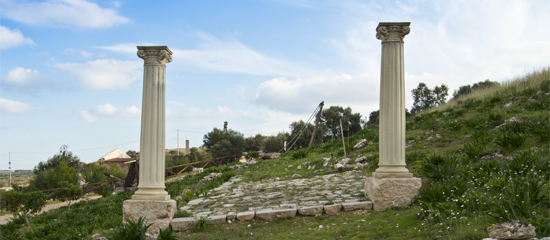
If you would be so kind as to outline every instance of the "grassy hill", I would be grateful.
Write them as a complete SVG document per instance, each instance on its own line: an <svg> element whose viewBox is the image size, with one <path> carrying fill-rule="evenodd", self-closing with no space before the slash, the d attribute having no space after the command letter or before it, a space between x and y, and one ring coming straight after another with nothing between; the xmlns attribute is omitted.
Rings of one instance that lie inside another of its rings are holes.
<svg viewBox="0 0 550 240"><path fill-rule="evenodd" d="M451 239L481 239L488 236L486 227L513 219L530 223L536 226L538 237L550 236L550 84L550 71L546 68L493 87L476 91L469 95L459 97L442 106L418 114L407 119L406 148L407 168L417 177L422 177L423 186L415 204L409 207L378 212L371 211L344 213L338 216L299 217L289 220L261 221L197 227L192 233L179 233L179 238L202 239ZM167 184L167 189L172 197L182 195L184 199L177 201L180 206L198 195L216 187L234 175L240 175L243 181L266 181L292 179L298 173L302 179L338 172L334 168L323 167L324 159L333 156L339 160L345 157L341 139L283 154L279 160L261 160L256 164L236 172L227 166L210 168L203 173ZM121 225L121 202L130 196L126 194L99 200L93 204L81 203L73 205L70 210L63 208L37 216L31 232L24 232L19 219L1 227L3 236L11 232L14 239L19 233L26 237L48 239L46 236L89 236L93 233L109 234L113 228ZM351 163L360 156L367 156L368 165L361 167L350 163L347 170L358 170L369 176L378 166L378 129L365 129L345 140L347 155ZM225 173L220 180L207 185L198 184L199 180L211 171ZM372 141L372 145L353 151L353 146L361 139ZM90 216L90 212L108 205L110 211ZM296 168L306 162L315 169ZM57 229L62 229L67 235L61 235Z"/></svg>

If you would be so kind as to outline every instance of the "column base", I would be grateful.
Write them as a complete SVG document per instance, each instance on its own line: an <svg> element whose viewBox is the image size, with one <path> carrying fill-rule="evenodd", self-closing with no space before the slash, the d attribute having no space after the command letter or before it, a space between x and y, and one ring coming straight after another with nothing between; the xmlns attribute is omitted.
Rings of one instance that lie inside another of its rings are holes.
<svg viewBox="0 0 550 240"><path fill-rule="evenodd" d="M383 172L373 172L372 175L372 177L381 178L412 178L414 177L412 173L405 173L397 172L399 173Z"/></svg>
<svg viewBox="0 0 550 240"><path fill-rule="evenodd" d="M123 204L123 222L130 220L134 221L138 221L139 217L145 217L147 224L153 224L148 229L147 233L152 234L158 234L160 229L164 229L171 225L170 223L177 210L177 204L175 200L160 201L142 200L126 200Z"/></svg>
<svg viewBox="0 0 550 240"><path fill-rule="evenodd" d="M140 188L138 185L138 191L135 192L131 199L134 200L150 200L163 201L170 200L170 195L163 189L165 188Z"/></svg>
<svg viewBox="0 0 550 240"><path fill-rule="evenodd" d="M373 202L373 209L376 211L383 211L390 208L408 206L414 202L414 197L417 196L422 184L420 178L408 177L404 178L384 177L368 177L365 181L365 196Z"/></svg>

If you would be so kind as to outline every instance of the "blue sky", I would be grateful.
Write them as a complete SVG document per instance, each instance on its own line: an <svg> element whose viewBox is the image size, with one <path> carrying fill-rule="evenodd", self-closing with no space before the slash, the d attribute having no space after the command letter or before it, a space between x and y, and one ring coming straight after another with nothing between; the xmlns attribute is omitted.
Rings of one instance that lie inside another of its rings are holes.
<svg viewBox="0 0 550 240"><path fill-rule="evenodd" d="M411 21L411 32L405 39L405 61L407 96L407 107L412 105L411 89L423 81L431 87L445 83L453 90L460 86L484 80L504 81L550 65L550 2L546 0L534 1L477 0L453 1L356 1L341 0L311 1L306 0L240 1L134 1L71 0L22 1L0 0L0 169L8 169L8 151L11 155L13 169L32 169L38 162L47 160L64 144L85 162L95 161L116 147L126 150L139 150L143 61L136 56L136 45L167 45L173 52L173 62L167 64L166 105L166 148L177 148L177 128L182 148L187 138L194 147L200 146L204 134L228 121L230 128L244 133L245 137L257 134L270 135L287 130L291 121L306 120L320 102L325 101L325 106L338 105L351 108L365 116L378 109L381 42L375 38L377 22Z"/></svg>

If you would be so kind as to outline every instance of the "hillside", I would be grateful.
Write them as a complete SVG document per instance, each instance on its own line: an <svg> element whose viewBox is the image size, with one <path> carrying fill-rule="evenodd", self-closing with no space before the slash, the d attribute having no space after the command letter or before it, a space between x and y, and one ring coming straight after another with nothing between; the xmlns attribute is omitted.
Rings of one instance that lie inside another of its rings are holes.
<svg viewBox="0 0 550 240"><path fill-rule="evenodd" d="M550 70L546 68L497 86L476 91L469 95L459 97L442 106L425 111L407 119L406 148L407 168L424 182L416 203L411 206L382 212L367 211L341 212L335 216L319 215L269 221L257 220L216 225L198 225L190 232L177 233L180 239L395 239L481 239L487 237L487 227L510 220L520 220L537 226L537 238L550 236L550 103ZM172 198L178 197L178 207L184 207L185 211L178 211L178 217L183 217L224 207L231 207L241 211L294 201L302 205L307 197L318 203L332 203L349 199L364 200L362 185L364 177L370 176L377 167L378 157L378 129L365 129L345 140L347 153L345 158L341 139L282 154L281 159L257 160L255 164L237 164L210 168L201 173L166 184ZM94 205L76 204L69 210L62 208L51 213L41 214L34 223L35 231L24 234L28 238L46 238L64 225L66 234L88 236L94 233L111 234L110 228L120 226L121 208L120 203L130 195L125 194L94 201ZM110 212L101 211L107 221L97 215L92 220L101 224L87 224L88 211L100 211L102 204L109 204ZM19 220L1 227L2 234L15 231L23 233ZM235 203L223 202L231 192L243 192L241 198ZM216 180L208 182L200 181L211 172L222 173ZM362 139L367 139L367 147L355 150L353 146ZM345 163L346 171L342 173L333 167L336 163ZM225 199L221 201L201 204L206 199ZM195 199L197 204L187 204Z"/></svg>

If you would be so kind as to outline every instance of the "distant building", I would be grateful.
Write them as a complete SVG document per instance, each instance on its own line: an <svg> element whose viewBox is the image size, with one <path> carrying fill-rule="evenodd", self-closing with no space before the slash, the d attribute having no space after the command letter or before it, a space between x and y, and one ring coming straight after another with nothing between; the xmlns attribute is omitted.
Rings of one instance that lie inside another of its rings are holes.
<svg viewBox="0 0 550 240"><path fill-rule="evenodd" d="M127 173L129 168L129 164L124 164L127 162L132 160L132 158L119 148L117 148L105 155L98 161L100 165L110 168L112 165L116 165L125 173Z"/></svg>

